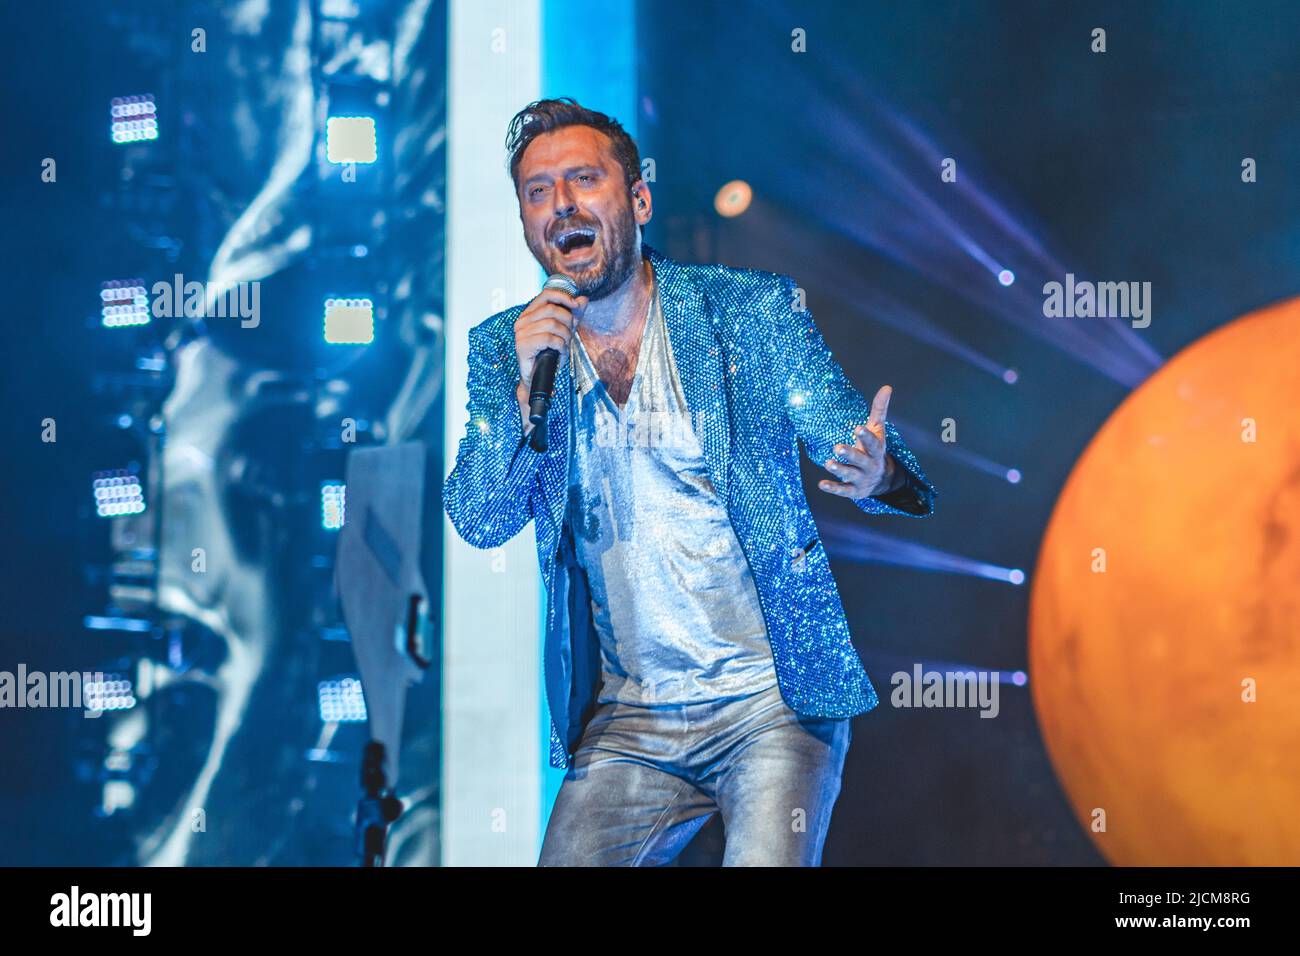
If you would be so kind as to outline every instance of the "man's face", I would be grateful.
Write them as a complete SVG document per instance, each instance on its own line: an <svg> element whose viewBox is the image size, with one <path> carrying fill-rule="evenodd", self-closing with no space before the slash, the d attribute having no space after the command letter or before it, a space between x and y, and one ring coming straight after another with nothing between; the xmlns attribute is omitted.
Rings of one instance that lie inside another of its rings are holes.
<svg viewBox="0 0 1300 956"><path fill-rule="evenodd" d="M634 191L627 187L624 174L614 158L610 138L588 126L568 126L538 136L525 150L518 167L520 215L528 248L548 274L561 273L576 281L580 293L595 301L612 293L629 278L640 262L639 225L649 221L651 210L649 188L639 180Z"/></svg>

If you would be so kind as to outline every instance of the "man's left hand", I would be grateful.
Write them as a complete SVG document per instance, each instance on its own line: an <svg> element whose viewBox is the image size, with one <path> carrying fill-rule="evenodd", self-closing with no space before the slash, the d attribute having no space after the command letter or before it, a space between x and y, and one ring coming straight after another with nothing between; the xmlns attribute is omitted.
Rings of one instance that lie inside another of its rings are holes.
<svg viewBox="0 0 1300 956"><path fill-rule="evenodd" d="M834 445L834 452L846 460L830 459L823 466L841 481L820 480L819 487L824 491L852 499L860 499L888 492L896 486L899 468L893 457L886 453L886 436L884 424L892 391L892 387L887 385L880 388L874 397L867 424L855 428L855 445Z"/></svg>

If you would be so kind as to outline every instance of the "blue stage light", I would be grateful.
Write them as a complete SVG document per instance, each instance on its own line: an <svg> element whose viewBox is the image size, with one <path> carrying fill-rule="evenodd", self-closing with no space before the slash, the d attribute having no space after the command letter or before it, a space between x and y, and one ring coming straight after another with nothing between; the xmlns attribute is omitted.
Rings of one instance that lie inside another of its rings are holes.
<svg viewBox="0 0 1300 956"><path fill-rule="evenodd" d="M1022 477L1021 473L1018 469L1012 468L1007 470L1006 475L1006 479L1009 483L1016 484L1020 482Z"/></svg>
<svg viewBox="0 0 1300 956"><path fill-rule="evenodd" d="M114 142L120 144L158 139L158 135L156 110L152 94L146 94L137 96L115 97L111 102L111 135Z"/></svg>
<svg viewBox="0 0 1300 956"><path fill-rule="evenodd" d="M153 623L146 619L93 615L83 616L83 624L87 629L98 630L116 630L132 632L147 633L153 629Z"/></svg>
<svg viewBox="0 0 1300 956"><path fill-rule="evenodd" d="M345 508L346 484L338 482L322 482L321 487L322 526L325 530L336 531L341 529L345 521Z"/></svg>
<svg viewBox="0 0 1300 956"><path fill-rule="evenodd" d="M335 680L325 680L318 683L318 703L321 722L344 723L353 723L364 722L367 718L367 711L360 681L352 677Z"/></svg>
<svg viewBox="0 0 1300 956"><path fill-rule="evenodd" d="M138 475L122 469L98 472L94 473L93 490L97 513L101 517L113 517L142 513L145 509L142 486Z"/></svg>
<svg viewBox="0 0 1300 956"><path fill-rule="evenodd" d="M326 121L326 157L328 162L334 164L371 164L377 160L377 143L375 119L363 116L331 116Z"/></svg>
<svg viewBox="0 0 1300 956"><path fill-rule="evenodd" d="M1017 585L1023 584L1027 576L1022 570L998 565L955 554L905 539L898 538L855 525L829 523L823 527L822 542L832 555L843 560L866 563L876 563L961 574Z"/></svg>
<svg viewBox="0 0 1300 956"><path fill-rule="evenodd" d="M998 274L998 280L1002 286L1009 286L1015 282L1015 274L1010 269L1002 269Z"/></svg>
<svg viewBox="0 0 1300 956"><path fill-rule="evenodd" d="M151 315L148 294L142 279L135 278L126 280L112 280L101 283L101 322L104 327L111 328L148 324L151 320Z"/></svg>
<svg viewBox="0 0 1300 956"><path fill-rule="evenodd" d="M324 304L324 337L326 342L332 344L368 344L374 340L374 305L370 298L328 298Z"/></svg>
<svg viewBox="0 0 1300 956"><path fill-rule="evenodd" d="M121 674L102 674L100 679L83 680L83 709L93 711L98 710L102 711L125 710L134 707L136 703L132 682Z"/></svg>

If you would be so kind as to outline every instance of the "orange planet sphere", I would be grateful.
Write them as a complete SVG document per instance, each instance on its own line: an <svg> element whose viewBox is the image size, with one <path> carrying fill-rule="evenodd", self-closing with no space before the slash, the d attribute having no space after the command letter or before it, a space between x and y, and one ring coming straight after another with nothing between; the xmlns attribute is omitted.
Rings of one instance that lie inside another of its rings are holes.
<svg viewBox="0 0 1300 956"><path fill-rule="evenodd" d="M1300 865L1300 303L1299 298L1245 316L1187 347L1125 400L1089 445L1067 481L1046 531L1034 580L1029 626L1030 685L1046 745L1079 822L1113 865Z"/></svg>

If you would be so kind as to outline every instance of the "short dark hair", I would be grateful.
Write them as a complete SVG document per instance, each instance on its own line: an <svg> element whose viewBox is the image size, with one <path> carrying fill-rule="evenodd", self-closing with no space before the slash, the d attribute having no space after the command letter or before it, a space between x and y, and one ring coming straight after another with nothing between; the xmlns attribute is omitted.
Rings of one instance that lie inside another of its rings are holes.
<svg viewBox="0 0 1300 956"><path fill-rule="evenodd" d="M612 142L614 155L624 174L628 190L641 178L640 157L636 144L618 121L605 114L582 107L571 96L534 101L515 115L509 125L505 145L509 153L508 167L517 193L519 188L518 171L520 162L527 147L539 135L569 126L588 126L606 135Z"/></svg>

